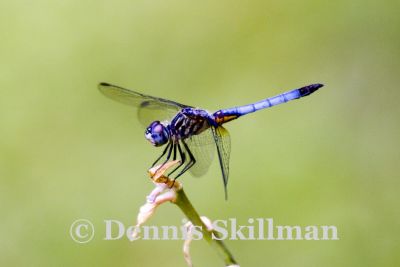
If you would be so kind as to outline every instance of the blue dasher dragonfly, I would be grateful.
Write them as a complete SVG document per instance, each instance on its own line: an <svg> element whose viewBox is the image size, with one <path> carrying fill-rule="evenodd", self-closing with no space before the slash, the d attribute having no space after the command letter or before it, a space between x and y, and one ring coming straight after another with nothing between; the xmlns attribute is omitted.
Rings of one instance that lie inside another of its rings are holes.
<svg viewBox="0 0 400 267"><path fill-rule="evenodd" d="M181 162L167 175L169 176L179 170L174 180L189 170L195 176L200 176L206 173L213 159L216 149L221 169L225 193L227 198L227 186L229 174L229 162L231 146L229 133L222 125L239 117L262 109L267 108L309 95L323 86L322 84L313 84L296 89L251 104L221 110L211 113L205 110L182 104L169 100L144 94L107 83L99 83L98 89L106 96L117 101L137 108L139 121L146 127L145 138L157 147L166 145L163 151L153 164L152 168L163 159L161 166L171 159L175 160L179 157Z"/></svg>

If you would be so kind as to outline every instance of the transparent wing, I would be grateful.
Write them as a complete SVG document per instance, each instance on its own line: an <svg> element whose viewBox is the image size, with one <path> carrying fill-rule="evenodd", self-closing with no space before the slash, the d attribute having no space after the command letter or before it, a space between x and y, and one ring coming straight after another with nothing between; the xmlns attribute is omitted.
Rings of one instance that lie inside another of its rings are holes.
<svg viewBox="0 0 400 267"><path fill-rule="evenodd" d="M224 127L220 126L216 128L212 127L211 127L215 143L217 148L218 156L222 173L223 180L224 184L225 193L225 197L227 200L227 186L229 175L229 164L231 145L230 134Z"/></svg>
<svg viewBox="0 0 400 267"><path fill-rule="evenodd" d="M106 96L112 99L121 103L136 107L138 108L138 116L140 121L144 126L148 126L149 123L155 120L160 120L169 119L181 109L187 107L191 107L173 101L161 98L151 96L147 95L117 86L106 83L100 83L98 86L99 90Z"/></svg>
<svg viewBox="0 0 400 267"><path fill-rule="evenodd" d="M164 105L160 105L160 103L155 101L149 100L144 100L138 108L137 113L138 118L142 125L146 127L152 122L157 120L161 121L165 120L169 121L179 112L180 108L167 107Z"/></svg>
<svg viewBox="0 0 400 267"><path fill-rule="evenodd" d="M211 127L198 135L194 135L186 139L185 140L189 147L192 153L196 160L196 163L189 170L195 177L199 177L205 174L208 170L213 160L215 153L215 148L216 148Z"/></svg>

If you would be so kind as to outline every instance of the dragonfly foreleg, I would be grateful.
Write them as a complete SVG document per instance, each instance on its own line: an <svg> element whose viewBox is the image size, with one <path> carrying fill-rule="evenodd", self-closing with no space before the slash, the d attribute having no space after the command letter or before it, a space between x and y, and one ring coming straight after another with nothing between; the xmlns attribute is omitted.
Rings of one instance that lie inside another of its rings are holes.
<svg viewBox="0 0 400 267"><path fill-rule="evenodd" d="M155 173L157 173L159 169L161 169L169 160L170 159L173 148L172 142L171 142L167 145L168 151L168 152L167 156L165 160L157 169ZM165 154L166 150L165 148L165 150L161 156L160 158ZM159 160L158 158L157 161Z"/></svg>
<svg viewBox="0 0 400 267"><path fill-rule="evenodd" d="M152 165L151 167L154 167L158 162L166 153L169 148L172 144L172 142L169 142L165 149L164 149L162 153L156 160Z"/></svg>

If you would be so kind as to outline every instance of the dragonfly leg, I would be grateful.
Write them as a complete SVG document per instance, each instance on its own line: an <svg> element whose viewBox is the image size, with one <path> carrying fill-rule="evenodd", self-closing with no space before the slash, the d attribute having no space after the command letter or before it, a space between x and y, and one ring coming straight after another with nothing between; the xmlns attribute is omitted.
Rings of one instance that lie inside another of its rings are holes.
<svg viewBox="0 0 400 267"><path fill-rule="evenodd" d="M176 167L167 175L169 176L171 175L177 170L184 164L186 160L186 156L183 152L180 146L179 142L173 145L175 145L175 150L177 146L178 150L181 160L177 167Z"/></svg>
<svg viewBox="0 0 400 267"><path fill-rule="evenodd" d="M177 150L176 152L177 148L177 145L175 144L173 144L173 161L177 160L176 159L176 158L177 153L176 155Z"/></svg>
<svg viewBox="0 0 400 267"><path fill-rule="evenodd" d="M162 153L156 160L152 165L151 167L154 167L157 163L166 153L170 146L171 146L172 142L169 142L165 149L164 149Z"/></svg>
<svg viewBox="0 0 400 267"><path fill-rule="evenodd" d="M194 157L192 153L187 145L184 140L181 140L184 147L184 148L188 154L190 159L189 161L176 177L175 176L174 181L184 173L188 170L196 163L196 159Z"/></svg>
<svg viewBox="0 0 400 267"><path fill-rule="evenodd" d="M173 149L173 145L171 143L173 142L170 142L167 147L169 147L168 153L166 158L164 162L158 167L155 173L157 173L159 170L160 169L167 163L171 156L171 153ZM162 157L165 154L164 151ZM157 162L159 160L158 158Z"/></svg>
<svg viewBox="0 0 400 267"><path fill-rule="evenodd" d="M182 174L191 168L196 162L196 160L186 143L182 140L182 142L185 148L189 155L190 160L189 162L181 172L181 174Z"/></svg>

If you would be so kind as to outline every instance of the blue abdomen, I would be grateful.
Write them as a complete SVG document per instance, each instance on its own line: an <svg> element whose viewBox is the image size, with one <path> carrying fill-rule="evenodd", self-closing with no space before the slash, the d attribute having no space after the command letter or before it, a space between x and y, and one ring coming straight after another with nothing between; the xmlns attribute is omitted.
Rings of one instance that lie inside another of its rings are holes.
<svg viewBox="0 0 400 267"><path fill-rule="evenodd" d="M322 84L312 84L307 86L287 92L281 94L276 96L272 97L250 104L233 108L220 110L213 114L218 124L221 124L226 122L237 118L240 116L257 111L262 109L267 108L287 102L291 100L297 99L308 95L314 92L323 86Z"/></svg>

